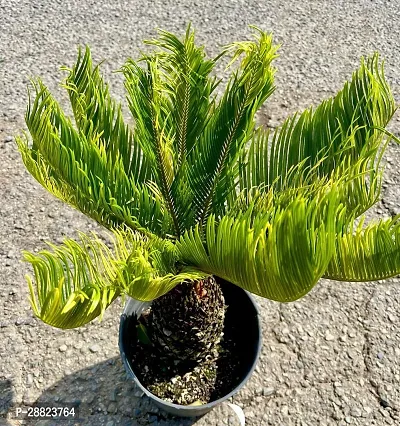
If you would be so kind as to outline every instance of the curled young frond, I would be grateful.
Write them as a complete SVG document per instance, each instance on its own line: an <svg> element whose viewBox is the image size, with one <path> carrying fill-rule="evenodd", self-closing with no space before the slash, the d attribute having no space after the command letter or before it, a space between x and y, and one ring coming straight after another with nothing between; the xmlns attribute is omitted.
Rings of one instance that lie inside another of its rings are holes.
<svg viewBox="0 0 400 426"><path fill-rule="evenodd" d="M207 274L189 267L177 270L178 253L173 244L155 236L148 238L130 230L115 230L112 249L96 235L79 234L80 242L66 238L61 246L49 244L50 250L43 250L36 254L24 251L24 259L33 266L35 279L27 278L30 290L32 306L36 316L49 325L60 328L73 328L78 327L102 315L107 307L122 293L140 300L152 300L164 294L181 282L202 278Z"/></svg>
<svg viewBox="0 0 400 426"><path fill-rule="evenodd" d="M349 224L345 222L337 236L335 252L324 274L325 278L343 281L356 281L360 282L380 280L395 276L400 274L400 215L390 218L373 221L365 227L363 218L356 227L353 220Z"/></svg>

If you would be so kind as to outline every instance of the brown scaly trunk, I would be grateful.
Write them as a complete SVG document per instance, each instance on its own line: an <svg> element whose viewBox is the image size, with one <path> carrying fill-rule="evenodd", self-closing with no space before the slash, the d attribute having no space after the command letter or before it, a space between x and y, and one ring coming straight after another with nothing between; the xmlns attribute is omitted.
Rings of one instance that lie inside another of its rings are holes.
<svg viewBox="0 0 400 426"><path fill-rule="evenodd" d="M221 288L212 276L199 281L180 284L171 291L153 302L148 324L152 342L163 355L170 357L171 363L192 365L187 375L174 377L170 383L157 384L149 388L151 392L164 399L183 404L189 404L199 400L205 401L212 392L216 378L216 361L218 357L219 344L223 334L225 311L225 303Z"/></svg>
<svg viewBox="0 0 400 426"><path fill-rule="evenodd" d="M188 361L200 361L212 357L222 336L225 312L224 298L220 287L213 277L191 283L182 283L168 293L154 301L152 305L151 331L154 343L158 345L164 351L176 359Z"/></svg>

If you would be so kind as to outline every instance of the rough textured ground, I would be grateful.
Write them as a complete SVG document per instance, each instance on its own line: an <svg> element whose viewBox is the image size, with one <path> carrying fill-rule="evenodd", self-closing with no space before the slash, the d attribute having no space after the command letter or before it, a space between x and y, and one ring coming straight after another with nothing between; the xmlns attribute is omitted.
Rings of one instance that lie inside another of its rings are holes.
<svg viewBox="0 0 400 426"><path fill-rule="evenodd" d="M136 55L142 39L153 36L155 26L182 32L190 19L198 30L198 36L214 55L220 45L249 35L247 24L253 24L274 32L277 41L283 43L278 61L277 90L261 117L270 126L275 126L291 112L317 102L338 90L357 65L360 56L379 49L386 60L386 70L398 102L400 91L400 3L395 0L311 0L283 0L167 1L41 0L0 0L0 302L0 403L4 415L12 399L16 403L54 399L61 401L80 400L84 425L233 425L238 423L227 406L222 406L200 419L191 421L167 417L156 409L126 378L118 355L117 338L120 304L116 303L107 313L102 323L96 322L80 330L63 332L43 325L32 317L23 276L29 269L19 261L21 249L38 250L48 240L59 243L65 235L75 235L74 229L88 230L96 227L92 222L48 194L24 171L12 138L24 125L23 116L26 100L26 84L29 76L40 75L65 104L65 95L58 90L59 65L72 63L78 44L91 44L96 60L107 59L104 65L107 74L120 66L128 55ZM314 426L319 425L400 425L400 279L392 279L378 285L359 285L324 281L305 298L289 306L260 300L264 332L262 356L256 372L248 384L233 400L244 409L248 425ZM384 201L375 210L375 215L399 214L400 148L391 144L387 158L386 184L383 193ZM120 75L113 75L112 91L121 98L123 93ZM398 134L400 127L398 116L393 121L392 129ZM0 424L20 424L13 420L0 419Z"/></svg>

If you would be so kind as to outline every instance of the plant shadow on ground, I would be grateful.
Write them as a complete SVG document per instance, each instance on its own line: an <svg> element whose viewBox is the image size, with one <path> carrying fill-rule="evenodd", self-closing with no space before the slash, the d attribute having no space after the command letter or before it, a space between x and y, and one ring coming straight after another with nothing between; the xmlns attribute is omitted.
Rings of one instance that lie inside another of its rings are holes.
<svg viewBox="0 0 400 426"><path fill-rule="evenodd" d="M186 418L174 417L157 408L143 393L126 374L119 356L87 368L66 376L44 391L35 402L47 405L60 406L72 404L78 408L80 423L86 425L106 425L108 421L113 421L115 425L172 425L189 426L195 424L199 418ZM43 422L43 424L51 425L51 422ZM69 423L63 422L63 426ZM70 423L76 424L76 421Z"/></svg>
<svg viewBox="0 0 400 426"><path fill-rule="evenodd" d="M7 379L8 380L0 380L0 425L9 425L5 418L7 414L10 410L13 404L14 394L11 380Z"/></svg>

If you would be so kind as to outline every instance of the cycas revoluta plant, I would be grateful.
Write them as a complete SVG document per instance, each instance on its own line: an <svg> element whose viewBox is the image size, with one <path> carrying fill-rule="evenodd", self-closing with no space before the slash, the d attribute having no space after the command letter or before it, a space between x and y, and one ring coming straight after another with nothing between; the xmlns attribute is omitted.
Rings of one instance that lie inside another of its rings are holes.
<svg viewBox="0 0 400 426"><path fill-rule="evenodd" d="M49 191L113 232L114 248L110 248L95 235L80 234L79 243L67 238L63 244L35 254L25 252L24 257L34 268L34 280L28 277L32 306L36 315L46 323L59 328L79 327L100 315L120 294L147 301L155 299L153 321L154 341L178 358L200 359L215 349L221 337L224 315L223 295L213 277L219 277L255 294L280 302L293 301L307 294L321 277L344 281L367 281L383 279L400 273L400 229L398 217L376 221L364 226L363 214L379 200L382 176L381 159L390 135L385 129L395 110L394 101L377 54L362 61L360 67L337 95L286 120L281 127L272 131L256 126L255 114L274 90L274 70L272 63L278 53L271 36L257 29L254 40L230 44L216 59L208 59L203 48L195 45L193 32L189 27L183 39L161 30L158 39L147 42L154 48L137 61L129 59L122 68L130 111L135 122L132 127L125 123L120 105L113 100L97 66L93 66L89 47L79 55L65 82L74 115L74 124L40 80L35 80L25 119L33 142L27 136L18 138L17 142L27 169ZM223 56L230 56L232 73L221 97L215 95L219 81L211 75L215 65Z"/></svg>

